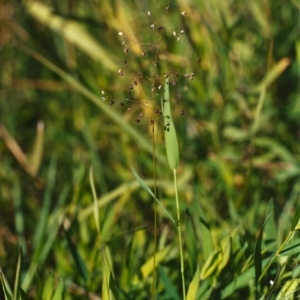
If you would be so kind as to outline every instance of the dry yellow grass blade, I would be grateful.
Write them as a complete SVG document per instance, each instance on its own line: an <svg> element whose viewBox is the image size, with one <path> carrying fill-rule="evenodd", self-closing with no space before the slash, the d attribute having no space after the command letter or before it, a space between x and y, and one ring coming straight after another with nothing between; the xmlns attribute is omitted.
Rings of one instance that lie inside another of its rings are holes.
<svg viewBox="0 0 300 300"><path fill-rule="evenodd" d="M265 88L268 88L278 77L282 75L282 74L289 65L290 65L291 61L288 57L281 59L279 62L274 65L272 69L270 69L270 70L263 79L254 90L256 91L260 91Z"/></svg>
<svg viewBox="0 0 300 300"><path fill-rule="evenodd" d="M19 145L16 141L10 134L7 130L4 125L0 124L0 137L15 158L23 169L24 169L26 173L33 177L35 176L35 173L30 164L25 154Z"/></svg>
<svg viewBox="0 0 300 300"><path fill-rule="evenodd" d="M111 56L107 51L103 49L95 39L86 31L82 25L77 22L62 18L59 16L54 14L49 6L37 1L26 0L22 2L26 8L31 16L52 30L61 35L69 42L73 44L88 55L94 60L102 63L104 67L112 71L116 71L117 67L109 57Z"/></svg>

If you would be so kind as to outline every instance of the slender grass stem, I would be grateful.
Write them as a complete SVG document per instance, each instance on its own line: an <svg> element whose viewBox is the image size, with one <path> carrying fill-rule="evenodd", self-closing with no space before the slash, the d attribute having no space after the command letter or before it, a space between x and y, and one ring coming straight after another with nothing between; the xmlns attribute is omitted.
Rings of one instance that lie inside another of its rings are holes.
<svg viewBox="0 0 300 300"><path fill-rule="evenodd" d="M152 137L153 157L153 171L154 191L154 239L153 260L153 270L152 289L152 300L156 299L155 298L156 275L156 259L157 239L157 203L156 199L157 199L156 179L156 162L155 149L156 151L155 142L155 126L153 125Z"/></svg>
<svg viewBox="0 0 300 300"><path fill-rule="evenodd" d="M176 169L173 170L174 180L174 184L176 201L177 219L178 238L179 240L180 259L181 265L181 273L182 281L183 299L185 300L186 298L185 283L184 268L183 251L182 242L181 229L180 218L180 214L179 201L177 183L177 176Z"/></svg>

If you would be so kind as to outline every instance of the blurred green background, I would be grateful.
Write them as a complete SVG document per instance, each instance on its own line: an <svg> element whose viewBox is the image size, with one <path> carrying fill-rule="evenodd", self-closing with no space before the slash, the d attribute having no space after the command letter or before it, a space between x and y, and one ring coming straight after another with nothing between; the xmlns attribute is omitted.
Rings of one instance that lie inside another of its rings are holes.
<svg viewBox="0 0 300 300"><path fill-rule="evenodd" d="M179 188L183 219L187 220L194 204L200 205L215 239L236 227L243 228L250 240L255 237L265 219L268 203L274 201L274 219L280 232L287 231L300 191L300 95L299 72L300 67L299 2L295 0L255 1L198 1L194 0L158 1L91 0L87 1L4 1L0 5L0 204L0 265L9 282L13 283L19 245L24 251L24 281L27 289L33 284L38 268L42 277L52 271L69 281L67 294L75 300L80 289L72 287L72 283L84 286L93 293L100 294L101 270L99 263L102 244L109 247L115 275L121 287L132 294L132 299L145 299L150 290L148 277L140 274L141 267L153 253L153 200L135 181L131 167L152 187L153 177L151 108L166 74L177 83L170 87L174 122L177 130L180 151ZM157 185L159 198L171 214L176 215L171 173L166 162L163 139L163 118L158 116L156 128ZM165 268L174 282L180 279L171 273L179 267L175 237L176 229L159 209L158 229L160 248L174 248L165 258ZM97 234L92 208L93 199L89 181L89 168L93 166L95 186L100 203L100 222L101 234ZM196 268L187 267L187 279L191 279ZM75 260L77 254L85 264Z"/></svg>

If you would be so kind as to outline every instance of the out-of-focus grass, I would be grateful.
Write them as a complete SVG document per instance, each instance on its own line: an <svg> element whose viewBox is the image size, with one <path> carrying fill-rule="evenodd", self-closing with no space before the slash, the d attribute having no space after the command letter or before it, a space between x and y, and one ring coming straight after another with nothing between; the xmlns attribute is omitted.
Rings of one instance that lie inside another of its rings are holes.
<svg viewBox="0 0 300 300"><path fill-rule="evenodd" d="M294 1L190 1L162 1L158 4L135 1L87 1L79 3L53 0L45 2L27 1L5 1L0 8L1 56L0 96L0 265L11 287L14 281L19 245L23 248L24 257L22 279L23 288L32 296L42 294L48 281L52 293L61 275L65 283L65 299L82 299L83 295L92 299L100 299L102 283L112 282L122 289L126 299L145 299L149 296L151 284L153 245L153 198L135 183L131 167L153 188L153 161L151 155L151 110L144 105L134 105L130 111L121 106L119 101L128 98L150 103L154 98L150 77L156 71L167 73L194 74L193 81L180 76L176 85L170 87L172 102L172 114L179 140L180 164L178 171L178 186L181 202L184 254L187 263L186 282L191 282L198 265L201 279L197 299L240 299L241 295L283 297L297 289L297 276L291 270L299 264L298 252L280 257L281 271L276 278L276 268L269 269L266 276L258 282L259 275L284 241L291 229L297 229L291 221L297 214L300 186L299 148L300 90L299 82L300 48L298 16L299 8ZM158 206L158 247L159 263L157 292L159 299L176 299L180 293L180 267L175 239L177 229ZM157 173L158 198L173 217L176 213L172 182L163 153L163 120L156 127ZM99 204L99 228L95 224L89 174L91 164L93 168L93 181ZM140 72L144 75L129 95L127 91ZM268 276L278 280L273 291L267 280ZM145 116L141 123L134 123L142 112ZM271 211L271 215L263 229L262 225ZM117 75L120 68L126 76ZM159 63L156 70L154 65L157 58Z"/></svg>

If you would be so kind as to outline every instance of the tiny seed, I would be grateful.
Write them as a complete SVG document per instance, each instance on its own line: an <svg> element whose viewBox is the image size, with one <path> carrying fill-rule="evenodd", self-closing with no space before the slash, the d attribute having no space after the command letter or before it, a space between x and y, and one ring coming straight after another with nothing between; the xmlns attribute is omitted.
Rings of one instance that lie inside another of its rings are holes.
<svg viewBox="0 0 300 300"><path fill-rule="evenodd" d="M143 117L144 113L142 113L138 116Z"/></svg>
<svg viewBox="0 0 300 300"><path fill-rule="evenodd" d="M118 72L119 76L123 76L124 75L122 69L119 69Z"/></svg>
<svg viewBox="0 0 300 300"><path fill-rule="evenodd" d="M136 123L140 123L140 120L138 119L135 120Z"/></svg>
<svg viewBox="0 0 300 300"><path fill-rule="evenodd" d="M114 103L114 101L110 101L110 105L113 105Z"/></svg>
<svg viewBox="0 0 300 300"><path fill-rule="evenodd" d="M128 88L133 89L133 85L129 85L131 86Z"/></svg>
<svg viewBox="0 0 300 300"><path fill-rule="evenodd" d="M145 56L146 54L143 50L142 52L142 56Z"/></svg>
<svg viewBox="0 0 300 300"><path fill-rule="evenodd" d="M132 109L132 107L130 107L126 110L131 111Z"/></svg>
<svg viewBox="0 0 300 300"><path fill-rule="evenodd" d="M154 29L154 24L150 25L150 28L153 29Z"/></svg>
<svg viewBox="0 0 300 300"><path fill-rule="evenodd" d="M124 52L126 53L130 50L128 48L124 48Z"/></svg>
<svg viewBox="0 0 300 300"><path fill-rule="evenodd" d="M184 16L188 13L185 12L180 13Z"/></svg>
<svg viewBox="0 0 300 300"><path fill-rule="evenodd" d="M181 30L180 33L183 34L184 32L184 30Z"/></svg>
<svg viewBox="0 0 300 300"><path fill-rule="evenodd" d="M160 26L159 25L158 30L162 30L163 28L164 27Z"/></svg>
<svg viewBox="0 0 300 300"><path fill-rule="evenodd" d="M122 102L119 104L122 106L124 106L124 103Z"/></svg>
<svg viewBox="0 0 300 300"><path fill-rule="evenodd" d="M185 111L180 111L180 115L181 115L185 114Z"/></svg>
<svg viewBox="0 0 300 300"><path fill-rule="evenodd" d="M122 36L123 34L123 32L119 32L118 35Z"/></svg>

